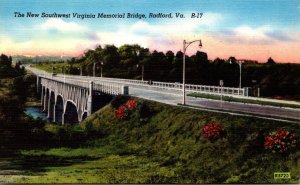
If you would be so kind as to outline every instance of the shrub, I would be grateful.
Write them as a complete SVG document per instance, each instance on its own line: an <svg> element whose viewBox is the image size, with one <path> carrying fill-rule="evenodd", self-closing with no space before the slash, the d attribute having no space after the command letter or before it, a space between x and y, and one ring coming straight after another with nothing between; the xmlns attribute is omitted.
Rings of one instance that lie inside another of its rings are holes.
<svg viewBox="0 0 300 185"><path fill-rule="evenodd" d="M264 143L265 149L270 150L273 152L285 153L292 149L296 147L296 139L295 134L291 134L290 132L280 128L281 129L277 129L277 131L269 134L265 137L265 141Z"/></svg>
<svg viewBox="0 0 300 185"><path fill-rule="evenodd" d="M224 129L222 125L215 123L206 123L202 129L203 134L203 138L210 140L212 142L216 141L217 140L222 137L223 137L224 133Z"/></svg>
<svg viewBox="0 0 300 185"><path fill-rule="evenodd" d="M121 120L127 118L128 114L128 111L126 106L122 105L117 109L115 110L115 114L117 118Z"/></svg>
<svg viewBox="0 0 300 185"><path fill-rule="evenodd" d="M130 99L128 100L117 108L115 111L115 114L118 119L122 120L128 118L128 116L136 110L138 105L137 101L133 99Z"/></svg>
<svg viewBox="0 0 300 185"><path fill-rule="evenodd" d="M128 100L125 105L129 110L133 110L137 108L137 102L135 100L131 99L132 100Z"/></svg>

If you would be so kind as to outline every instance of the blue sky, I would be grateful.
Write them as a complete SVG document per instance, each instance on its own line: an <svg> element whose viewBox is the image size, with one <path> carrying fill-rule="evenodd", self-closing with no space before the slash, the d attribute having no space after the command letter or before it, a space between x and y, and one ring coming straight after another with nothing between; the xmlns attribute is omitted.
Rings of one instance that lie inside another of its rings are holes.
<svg viewBox="0 0 300 185"><path fill-rule="evenodd" d="M118 46L124 44L132 44L136 43L148 48L165 51L170 50L177 51L181 49L183 39L191 40L201 38L204 46L203 50L207 52L211 59L218 57L225 58L231 56L246 59L266 60L270 56L282 62L300 62L300 58L295 52L299 48L300 12L300 0L233 0L229 1L219 0L176 0L172 1L144 0L120 0L116 1L102 0L71 0L67 1L57 0L1 0L0 13L0 52L12 54L43 55L58 55L62 53L66 55L80 55L86 50L94 47L98 44L114 44ZM148 15L150 13L182 13L186 15L184 19L87 19L82 20L74 18L67 19L27 18L14 18L14 12L51 13L90 13L94 14L101 13L139 13ZM202 19L195 19L189 18L192 12L204 13ZM191 46L190 53L194 53L197 48Z"/></svg>

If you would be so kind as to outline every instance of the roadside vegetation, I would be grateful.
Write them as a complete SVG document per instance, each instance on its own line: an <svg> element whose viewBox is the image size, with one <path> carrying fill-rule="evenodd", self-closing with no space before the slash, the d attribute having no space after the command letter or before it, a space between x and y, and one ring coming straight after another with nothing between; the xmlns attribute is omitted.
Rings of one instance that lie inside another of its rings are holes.
<svg viewBox="0 0 300 185"><path fill-rule="evenodd" d="M7 181L21 183L154 183L299 183L300 174L297 164L300 156L299 141L293 138L300 135L299 125L295 124L212 113L167 105L139 99L130 99L136 102L128 102L129 97L117 97L111 103L98 111L79 125L73 126L69 125L61 126L49 124L36 128L34 132L39 139L34 147L20 150L16 153L17 159L12 163L22 169L18 175L5 176ZM273 144L266 145L266 137L281 128L294 135L291 140L286 142L292 144L286 149L272 151ZM278 172L291 172L291 179L275 180L273 173Z"/></svg>
<svg viewBox="0 0 300 185"><path fill-rule="evenodd" d="M300 108L300 101L298 106L298 104L296 104L281 103L266 101L254 100L248 99L238 98L230 96L223 95L222 98L223 101L234 102L246 103L253 104L265 105L281 107L299 108ZM220 100L222 96L213 94L195 93L191 93L187 95L189 96L201 98L217 100Z"/></svg>

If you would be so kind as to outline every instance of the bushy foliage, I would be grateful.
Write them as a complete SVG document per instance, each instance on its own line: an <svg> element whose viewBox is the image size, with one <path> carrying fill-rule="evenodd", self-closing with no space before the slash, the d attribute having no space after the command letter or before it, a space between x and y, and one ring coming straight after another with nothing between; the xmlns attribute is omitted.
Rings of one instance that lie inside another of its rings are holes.
<svg viewBox="0 0 300 185"><path fill-rule="evenodd" d="M295 134L291 133L288 131L281 128L280 129L276 129L278 130L269 134L265 137L265 144L264 142L265 149L270 150L273 152L286 153L295 148L296 146L296 142L297 142Z"/></svg>
<svg viewBox="0 0 300 185"><path fill-rule="evenodd" d="M138 105L137 101L133 99L129 99L128 101L127 99L127 102L118 107L115 111L115 116L118 118L116 119L122 120L128 118L130 115L131 114L135 111Z"/></svg>
<svg viewBox="0 0 300 185"><path fill-rule="evenodd" d="M124 106L126 105L121 105L120 107L115 110L115 117L116 115L117 119L122 120L127 118L129 114L129 110L128 107Z"/></svg>
<svg viewBox="0 0 300 185"><path fill-rule="evenodd" d="M221 124L215 123L207 123L207 125L206 123L202 129L203 134L203 138L207 139L212 142L213 142L224 136L224 128Z"/></svg>

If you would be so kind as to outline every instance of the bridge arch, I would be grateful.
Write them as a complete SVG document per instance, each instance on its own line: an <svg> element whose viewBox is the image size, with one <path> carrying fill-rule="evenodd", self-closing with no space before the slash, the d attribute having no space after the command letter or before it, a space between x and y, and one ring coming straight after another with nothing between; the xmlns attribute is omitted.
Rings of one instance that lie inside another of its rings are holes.
<svg viewBox="0 0 300 185"><path fill-rule="evenodd" d="M64 123L74 124L78 124L79 122L78 116L78 112L77 108L76 103L71 100L67 100L65 104L65 108L63 116L63 123L66 124Z"/></svg>
<svg viewBox="0 0 300 185"><path fill-rule="evenodd" d="M55 112L54 110L55 115L54 122L61 123L62 123L62 119L64 110L64 105L63 107L64 103L63 96L60 94L59 93L56 97L55 108L54 107Z"/></svg>

